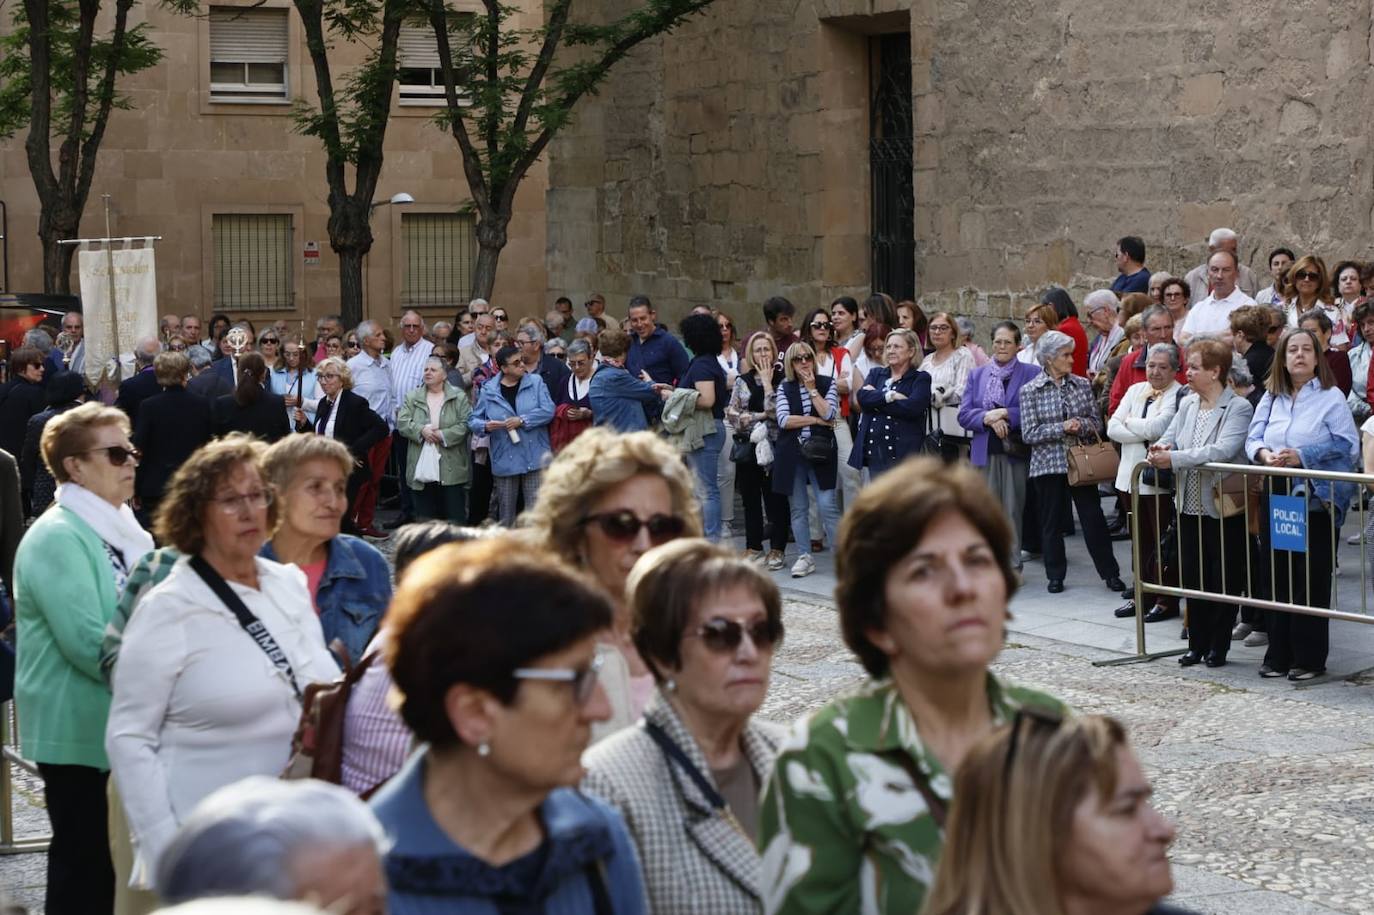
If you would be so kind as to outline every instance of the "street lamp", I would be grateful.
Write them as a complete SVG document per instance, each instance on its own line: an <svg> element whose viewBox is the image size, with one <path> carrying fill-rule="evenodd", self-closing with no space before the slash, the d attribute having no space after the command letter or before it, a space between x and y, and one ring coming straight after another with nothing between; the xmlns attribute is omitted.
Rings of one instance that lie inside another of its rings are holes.
<svg viewBox="0 0 1374 915"><path fill-rule="evenodd" d="M389 200L373 202L370 206L369 213L376 208L385 205L394 205L399 206L413 204L415 201L411 194L404 192L399 192L392 195Z"/></svg>

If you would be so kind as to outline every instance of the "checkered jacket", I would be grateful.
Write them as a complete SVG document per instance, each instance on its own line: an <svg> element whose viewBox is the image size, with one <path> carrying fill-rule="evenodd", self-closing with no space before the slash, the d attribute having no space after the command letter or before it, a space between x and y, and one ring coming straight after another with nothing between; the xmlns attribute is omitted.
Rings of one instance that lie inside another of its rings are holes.
<svg viewBox="0 0 1374 915"><path fill-rule="evenodd" d="M760 856L752 841L714 810L689 776L669 760L641 725L625 729L590 748L584 759L588 772L582 788L606 800L621 813L638 850L651 910L655 915L746 915L763 912ZM753 720L743 733L744 752L760 783L760 794L771 773L782 734L769 725ZM662 727L706 777L712 777L703 752L663 695L654 697L643 718Z"/></svg>
<svg viewBox="0 0 1374 915"><path fill-rule="evenodd" d="M1068 473L1067 447L1084 438L1091 442L1093 433L1102 436L1102 426L1093 397L1091 383L1081 376L1069 375L1058 385L1045 372L1020 388L1021 432L1023 441L1031 447L1029 478ZM1062 423L1071 418L1081 419L1084 431L1080 436L1065 435Z"/></svg>

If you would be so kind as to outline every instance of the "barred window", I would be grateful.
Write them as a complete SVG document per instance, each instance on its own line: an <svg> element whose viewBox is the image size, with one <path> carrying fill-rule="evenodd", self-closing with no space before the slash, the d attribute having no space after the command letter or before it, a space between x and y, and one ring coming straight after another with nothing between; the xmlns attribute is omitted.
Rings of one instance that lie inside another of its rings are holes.
<svg viewBox="0 0 1374 915"><path fill-rule="evenodd" d="M287 69L289 38L288 9L211 7L209 22L210 48L211 98L217 101L246 102L278 101L288 98Z"/></svg>
<svg viewBox="0 0 1374 915"><path fill-rule="evenodd" d="M403 305L409 307L442 307L453 308L470 300L476 255L475 220L472 215L460 213L418 213L401 215L405 259L401 295Z"/></svg>
<svg viewBox="0 0 1374 915"><path fill-rule="evenodd" d="M402 24L398 41L399 85L399 104L409 106L446 106L446 93L435 35L428 21ZM464 76L460 60L460 50L455 40L465 32L453 31L450 38L450 46L454 56L455 76L460 104L470 104L470 99L463 91ZM469 14L454 14L455 22L471 18Z"/></svg>
<svg viewBox="0 0 1374 915"><path fill-rule="evenodd" d="M214 250L214 309L235 312L290 309L295 306L292 267L293 233L292 216L288 214L213 214L212 231Z"/></svg>

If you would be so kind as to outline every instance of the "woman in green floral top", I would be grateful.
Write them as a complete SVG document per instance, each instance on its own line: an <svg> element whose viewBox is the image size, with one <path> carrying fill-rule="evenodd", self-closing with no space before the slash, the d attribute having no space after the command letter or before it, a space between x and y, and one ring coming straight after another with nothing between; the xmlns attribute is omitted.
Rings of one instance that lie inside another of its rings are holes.
<svg viewBox="0 0 1374 915"><path fill-rule="evenodd" d="M919 910L932 879L943 842L945 813L952 798L952 774L972 745L1026 704L1061 711L1063 705L1045 695L1001 683L988 669L1003 645L1008 602L1017 584L1010 557L1010 529L998 501L973 469L924 458L906 462L865 489L842 523L836 556L838 605L844 638L874 680L853 694L834 701L801 723L782 746L762 804L759 832L766 912L790 915L817 913L913 913Z"/></svg>

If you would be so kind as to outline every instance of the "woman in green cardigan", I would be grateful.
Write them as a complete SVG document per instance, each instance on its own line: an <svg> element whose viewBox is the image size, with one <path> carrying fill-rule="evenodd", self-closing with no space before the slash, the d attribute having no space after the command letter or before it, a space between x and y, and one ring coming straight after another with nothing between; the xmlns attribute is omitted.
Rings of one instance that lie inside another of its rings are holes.
<svg viewBox="0 0 1374 915"><path fill-rule="evenodd" d="M433 519L444 520L461 525L466 523L466 489L471 477L468 420L471 410L471 403L462 391L447 381L447 367L440 357L430 357L425 363L423 385L408 392L397 416L397 431L414 445L407 449L406 483L413 491L417 518L422 520ZM428 444L433 444L438 453L437 479L416 480L416 473L420 459Z"/></svg>
<svg viewBox="0 0 1374 915"><path fill-rule="evenodd" d="M129 570L155 544L125 503L132 495L139 454L130 443L130 424L123 411L91 402L52 418L44 429L40 445L43 459L58 484L55 502L32 526L19 544L14 573L17 634L16 702L23 755L39 765L52 832L48 853L46 911L51 914L110 912L114 906L115 879L106 832L108 762L103 744L111 696L98 668L102 638Z"/></svg>

